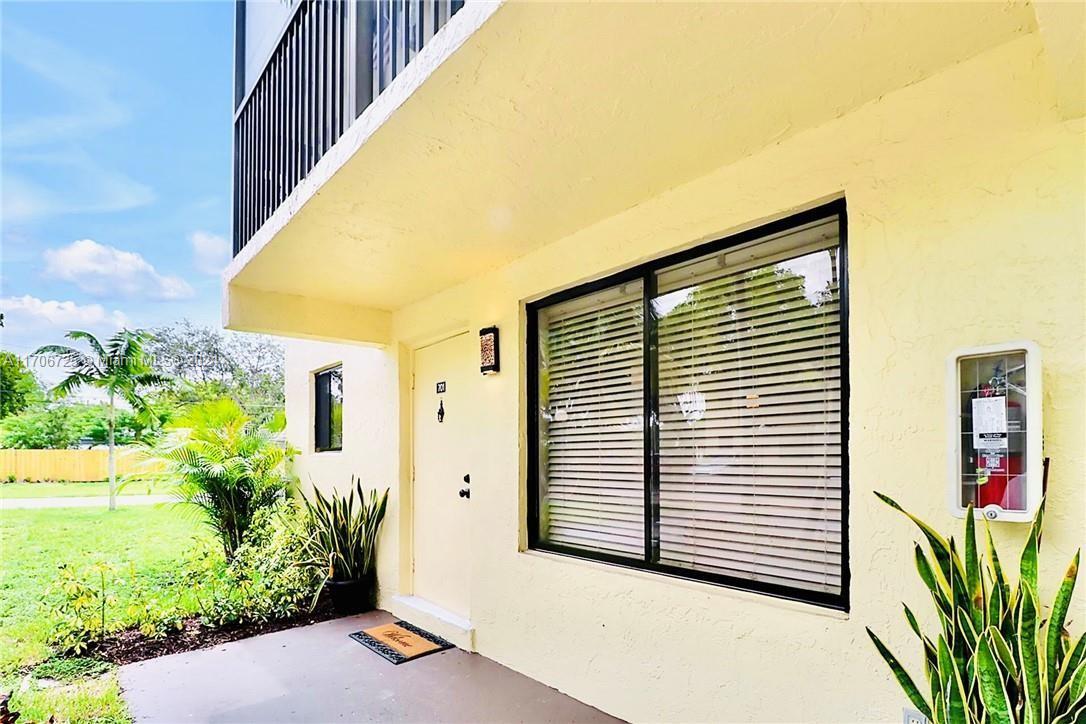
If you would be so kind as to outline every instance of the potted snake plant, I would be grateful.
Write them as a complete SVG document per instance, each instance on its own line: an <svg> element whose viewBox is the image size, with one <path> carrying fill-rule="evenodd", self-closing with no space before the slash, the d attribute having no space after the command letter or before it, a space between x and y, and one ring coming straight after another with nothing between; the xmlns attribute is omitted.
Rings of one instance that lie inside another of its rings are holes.
<svg viewBox="0 0 1086 724"><path fill-rule="evenodd" d="M387 508L388 488L381 495L374 489L365 494L360 480L352 476L350 492L345 496L334 491L326 497L315 486L311 496L302 496L308 530L306 541L306 562L321 572L324 578L313 601L314 607L321 590L328 590L334 610L341 614L351 614L374 609L377 604L376 554L378 533Z"/></svg>

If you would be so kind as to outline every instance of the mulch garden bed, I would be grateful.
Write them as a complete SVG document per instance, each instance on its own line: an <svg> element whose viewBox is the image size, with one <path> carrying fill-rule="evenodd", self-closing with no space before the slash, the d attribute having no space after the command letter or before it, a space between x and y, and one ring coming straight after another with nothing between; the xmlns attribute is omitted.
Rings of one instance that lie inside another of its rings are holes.
<svg viewBox="0 0 1086 724"><path fill-rule="evenodd" d="M290 618L266 622L210 628L201 624L198 617L192 617L184 620L182 629L164 638L156 639L148 638L137 629L128 629L107 635L103 642L94 644L87 654L120 665L127 664L161 656L212 647L236 640L334 619L340 616L333 610L329 598L322 595L315 609Z"/></svg>

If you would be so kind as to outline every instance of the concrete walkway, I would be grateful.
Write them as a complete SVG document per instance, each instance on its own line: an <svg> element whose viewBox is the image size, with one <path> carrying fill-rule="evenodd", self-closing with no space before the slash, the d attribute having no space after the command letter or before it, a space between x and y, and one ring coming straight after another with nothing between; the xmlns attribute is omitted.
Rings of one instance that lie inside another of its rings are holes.
<svg viewBox="0 0 1086 724"><path fill-rule="evenodd" d="M109 496L94 496L92 497L62 497L40 498L16 498L0 499L0 510L17 509L31 509L77 507L81 508L96 507L108 507ZM140 506L171 502L175 500L171 495L125 495L117 496L117 506Z"/></svg>
<svg viewBox="0 0 1086 724"><path fill-rule="evenodd" d="M395 619L385 612L373 612L237 641L210 649L167 656L121 667L118 675L133 718L142 722L614 722L614 718L479 655L451 649L396 666L347 637L349 633Z"/></svg>

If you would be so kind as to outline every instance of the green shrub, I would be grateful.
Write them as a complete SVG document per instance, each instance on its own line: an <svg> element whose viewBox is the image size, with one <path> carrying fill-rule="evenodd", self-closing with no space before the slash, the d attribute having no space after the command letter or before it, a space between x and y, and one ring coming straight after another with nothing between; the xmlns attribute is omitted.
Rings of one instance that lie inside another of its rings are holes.
<svg viewBox="0 0 1086 724"><path fill-rule="evenodd" d="M1038 592L1038 559L1044 503L1037 513L1020 560L1018 584L1012 584L1000 564L990 530L986 530L986 556L978 551L972 506L967 512L961 555L953 537L948 540L886 496L877 493L879 498L911 519L922 531L931 553L930 558L917 543L914 552L918 573L929 591L939 617L940 629L931 636L923 634L913 612L905 605L904 615L922 648L928 691L924 694L883 642L868 628L868 634L914 706L937 724L1069 724L1086 720L1086 635L1080 635L1073 644L1064 626L1077 575L1079 553L1075 555L1059 589L1047 620L1042 620Z"/></svg>
<svg viewBox="0 0 1086 724"><path fill-rule="evenodd" d="M59 567L59 578L53 590L59 594L55 603L50 609L52 628L52 641L62 653L78 654L84 652L94 640L101 641L107 632L107 610L116 603L116 598L112 591L117 583L113 567L106 563L99 563L88 567L78 574L66 564Z"/></svg>
<svg viewBox="0 0 1086 724"><path fill-rule="evenodd" d="M124 626L135 626L146 636L153 639L163 638L182 629L186 612L179 600L179 591L172 587L150 582L140 576L133 566L129 573L130 594L124 622Z"/></svg>
<svg viewBox="0 0 1086 724"><path fill-rule="evenodd" d="M297 507L289 500L283 500L272 507L259 510L231 561L226 561L218 551L206 548L197 552L186 566L191 587L199 608L202 624L215 627L281 619L296 615L320 588L320 580L316 572L304 564L305 548L305 529L301 523Z"/></svg>

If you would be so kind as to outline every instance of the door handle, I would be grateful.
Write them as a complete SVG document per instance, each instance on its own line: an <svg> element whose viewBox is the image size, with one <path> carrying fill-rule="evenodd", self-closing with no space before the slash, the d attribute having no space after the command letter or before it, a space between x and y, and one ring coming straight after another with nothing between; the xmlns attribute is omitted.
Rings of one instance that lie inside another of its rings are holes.
<svg viewBox="0 0 1086 724"><path fill-rule="evenodd" d="M458 494L462 498L470 498L470 490L468 489L460 489Z"/></svg>

